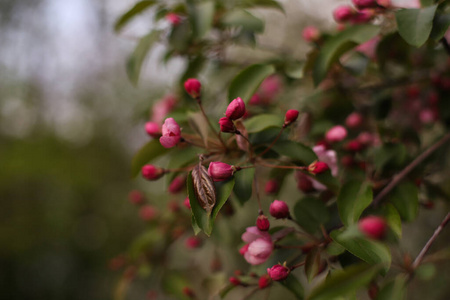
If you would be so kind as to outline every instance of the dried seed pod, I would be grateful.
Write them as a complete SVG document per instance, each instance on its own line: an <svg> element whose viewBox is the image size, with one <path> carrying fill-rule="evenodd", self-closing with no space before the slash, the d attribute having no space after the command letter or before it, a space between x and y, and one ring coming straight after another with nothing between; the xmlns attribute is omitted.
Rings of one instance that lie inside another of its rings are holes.
<svg viewBox="0 0 450 300"><path fill-rule="evenodd" d="M216 192L213 180L209 175L207 169L200 163L195 167L193 169L191 174L193 183L194 191L196 197L201 207L210 214L216 202Z"/></svg>

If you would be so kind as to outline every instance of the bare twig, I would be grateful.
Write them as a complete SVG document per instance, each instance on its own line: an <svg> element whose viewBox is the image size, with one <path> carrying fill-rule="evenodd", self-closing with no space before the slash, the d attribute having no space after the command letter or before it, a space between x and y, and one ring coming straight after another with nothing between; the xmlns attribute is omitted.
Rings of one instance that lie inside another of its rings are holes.
<svg viewBox="0 0 450 300"><path fill-rule="evenodd" d="M433 234L423 248L412 264L412 269L415 270L421 263L424 258L424 257L430 248L433 243L437 238L440 233L450 220L450 214L449 212L441 223L436 229Z"/></svg>
<svg viewBox="0 0 450 300"><path fill-rule="evenodd" d="M437 142L421 154L415 159L406 167L398 174L394 176L390 182L375 198L373 202L374 206L378 205L385 196L401 181L416 167L421 163L439 148L449 141L450 141L450 133L447 133Z"/></svg>

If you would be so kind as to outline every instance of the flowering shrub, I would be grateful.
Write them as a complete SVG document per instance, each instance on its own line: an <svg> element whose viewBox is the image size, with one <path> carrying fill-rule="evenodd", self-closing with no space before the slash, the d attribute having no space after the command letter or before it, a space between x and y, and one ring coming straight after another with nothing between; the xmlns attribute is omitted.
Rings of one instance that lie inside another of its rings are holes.
<svg viewBox="0 0 450 300"><path fill-rule="evenodd" d="M175 1L140 1L117 21L117 31L144 9L153 9L158 27L142 38L128 62L128 76L137 85L143 60L155 42L166 44L166 59L176 56L187 60L186 69L166 100L154 103L152 117L143 129L153 138L135 156L132 163L133 177L141 170L143 178L153 181L167 177L172 200L166 213L147 206L142 206L140 215L149 225L149 232L137 241L129 258L129 266L150 268L153 281L152 289L183 299L231 298L242 289L252 295L280 283L297 299L343 299L365 288L372 299L404 299L409 281L416 273L431 246L449 219L448 214L415 260L394 258L391 253L402 239L402 222L414 222L419 210L448 202L446 169L450 119L450 47L444 35L448 29L450 4L444 1L423 1L423 7L404 9L395 6L389 1L353 1L354 6L338 6L332 14L339 25L333 32L323 32L312 26L297 30L312 48L304 62L284 54L268 60L257 59L246 66L236 62L225 52L230 45L259 47L254 37L263 31L264 22L247 9L263 7L283 11L283 7L276 1L237 1L233 7L221 1ZM192 251L204 248L201 265L210 264L210 273L199 267L195 276L187 264L170 265L170 259L177 260L167 251L181 239L186 239L185 246ZM233 275L225 264L236 254L238 268ZM146 205L134 190L130 200L134 205ZM227 95L217 91L213 84L226 88ZM218 74L222 78L218 84L211 78ZM178 203L184 203L185 209L180 209Z"/></svg>

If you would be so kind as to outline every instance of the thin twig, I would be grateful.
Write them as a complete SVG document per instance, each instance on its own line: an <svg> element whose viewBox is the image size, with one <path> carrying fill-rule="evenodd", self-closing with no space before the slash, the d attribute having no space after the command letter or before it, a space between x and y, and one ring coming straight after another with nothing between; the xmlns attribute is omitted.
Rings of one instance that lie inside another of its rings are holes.
<svg viewBox="0 0 450 300"><path fill-rule="evenodd" d="M258 154L259 157L263 156L266 153L273 147L280 137L283 132L285 127L282 127L282 128L276 137L272 142L262 153Z"/></svg>
<svg viewBox="0 0 450 300"><path fill-rule="evenodd" d="M450 214L449 212L441 223L436 229L433 234L423 248L412 264L412 269L415 270L421 263L424 258L424 257L430 248L433 243L437 238L440 233L450 220Z"/></svg>
<svg viewBox="0 0 450 300"><path fill-rule="evenodd" d="M244 300L248 299L256 293L259 289L258 287L254 289L249 293L242 298L242 300Z"/></svg>
<svg viewBox="0 0 450 300"><path fill-rule="evenodd" d="M421 163L439 148L445 144L446 142L450 141L450 133L445 134L440 140L426 150L415 159L406 167L398 174L394 176L390 182L375 198L373 202L373 206L377 206L386 195L401 181L416 167Z"/></svg>

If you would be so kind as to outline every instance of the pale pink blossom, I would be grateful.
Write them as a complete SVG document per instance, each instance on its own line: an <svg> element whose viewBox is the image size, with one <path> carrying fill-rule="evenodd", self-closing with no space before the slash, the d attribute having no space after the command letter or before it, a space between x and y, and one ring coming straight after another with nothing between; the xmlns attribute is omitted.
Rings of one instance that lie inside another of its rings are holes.
<svg viewBox="0 0 450 300"><path fill-rule="evenodd" d="M180 141L181 137L181 131L180 127L176 121L172 118L167 118L164 123L162 127L162 135L160 138L160 142L163 147L167 148L171 148L175 146Z"/></svg>
<svg viewBox="0 0 450 300"><path fill-rule="evenodd" d="M264 231L260 231L256 226L252 226L247 228L245 233L242 236L242 240L248 244L241 248L240 252L244 257L247 262L253 265L263 264L270 256L273 250L274 246L270 234Z"/></svg>
<svg viewBox="0 0 450 300"><path fill-rule="evenodd" d="M177 101L175 97L172 95L167 95L162 99L154 104L152 108L152 113L151 120L157 124L161 124L168 113L172 111L175 106Z"/></svg>
<svg viewBox="0 0 450 300"><path fill-rule="evenodd" d="M314 147L313 146L313 150L316 154L318 158L318 160L327 164L331 172L332 176L337 176L338 172L337 157L337 153L333 150L328 150L322 145L318 145ZM317 180L310 178L311 181L314 188L319 191L322 191L326 189L326 186L317 181Z"/></svg>

